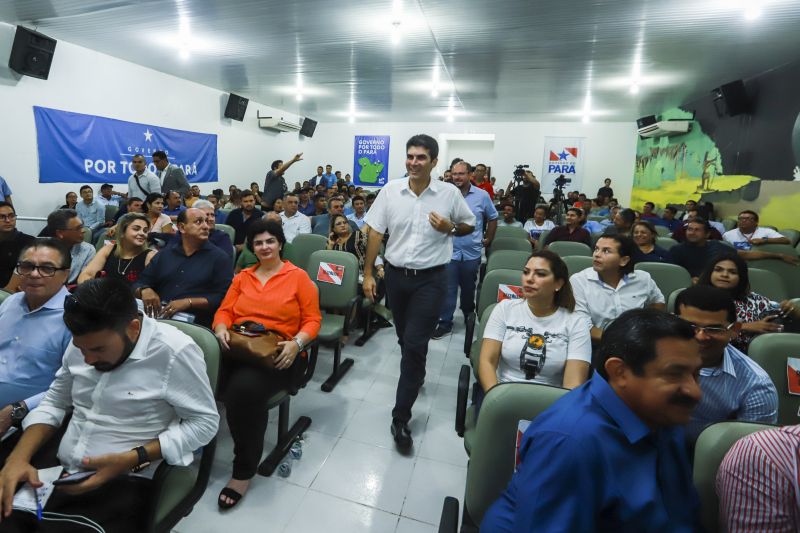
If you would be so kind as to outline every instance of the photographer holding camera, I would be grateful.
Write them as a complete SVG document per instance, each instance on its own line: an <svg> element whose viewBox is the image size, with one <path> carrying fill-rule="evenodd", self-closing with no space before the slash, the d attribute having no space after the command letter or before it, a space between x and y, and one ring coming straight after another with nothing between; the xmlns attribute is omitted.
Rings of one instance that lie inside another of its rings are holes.
<svg viewBox="0 0 800 533"><path fill-rule="evenodd" d="M535 208L540 196L540 184L532 172L526 169L530 165L517 165L515 169L513 177L506 190L514 197L515 210L517 214L517 220L523 223L533 216Z"/></svg>

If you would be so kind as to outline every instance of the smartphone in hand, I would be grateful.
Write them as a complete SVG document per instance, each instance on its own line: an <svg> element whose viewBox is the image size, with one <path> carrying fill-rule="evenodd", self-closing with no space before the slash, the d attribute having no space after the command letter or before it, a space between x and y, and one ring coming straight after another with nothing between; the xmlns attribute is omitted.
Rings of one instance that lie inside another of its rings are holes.
<svg viewBox="0 0 800 533"><path fill-rule="evenodd" d="M91 477L96 474L96 471L82 471L62 477L53 481L53 485L57 486L78 484Z"/></svg>

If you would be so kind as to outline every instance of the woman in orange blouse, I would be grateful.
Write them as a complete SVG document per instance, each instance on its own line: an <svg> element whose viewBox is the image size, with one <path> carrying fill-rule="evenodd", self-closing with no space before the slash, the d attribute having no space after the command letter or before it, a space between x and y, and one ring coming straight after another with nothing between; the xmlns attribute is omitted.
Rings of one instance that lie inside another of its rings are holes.
<svg viewBox="0 0 800 533"><path fill-rule="evenodd" d="M319 331L321 320L317 288L306 272L281 258L281 252L285 239L281 223L262 218L248 227L246 246L255 254L259 261L256 265L242 270L234 279L213 320L213 328L224 349L229 349L230 326L247 321L254 321L290 340L281 342L282 350L275 360L275 370L269 370L260 366L225 360L229 375L224 399L227 420L234 443L233 476L220 494L218 504L223 510L233 507L245 493L261 459L268 418L267 401L278 390L284 387L291 376L290 370L302 348L315 338Z"/></svg>

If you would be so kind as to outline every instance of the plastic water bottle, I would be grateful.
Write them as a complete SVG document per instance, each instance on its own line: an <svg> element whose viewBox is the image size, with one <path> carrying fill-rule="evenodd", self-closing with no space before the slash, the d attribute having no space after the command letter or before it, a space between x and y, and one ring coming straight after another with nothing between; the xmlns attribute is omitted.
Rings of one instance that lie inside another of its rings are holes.
<svg viewBox="0 0 800 533"><path fill-rule="evenodd" d="M293 442L287 455L283 462L279 465L278 470L279 476L286 478L290 476L292 471L292 464L293 462L301 459L303 451L302 449L303 443L302 439L298 439Z"/></svg>
<svg viewBox="0 0 800 533"><path fill-rule="evenodd" d="M280 477L287 478L291 475L292 467L292 458L290 454L278 467L278 473Z"/></svg>
<svg viewBox="0 0 800 533"><path fill-rule="evenodd" d="M290 456L295 460L300 460L303 452L302 447L302 441L296 440L292 445L290 449Z"/></svg>

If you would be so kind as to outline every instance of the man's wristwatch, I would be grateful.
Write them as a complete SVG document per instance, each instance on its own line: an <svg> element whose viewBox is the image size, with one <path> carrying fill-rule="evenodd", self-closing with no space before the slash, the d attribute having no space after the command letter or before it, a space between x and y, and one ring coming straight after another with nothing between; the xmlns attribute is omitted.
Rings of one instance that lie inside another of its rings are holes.
<svg viewBox="0 0 800 533"><path fill-rule="evenodd" d="M20 401L21 402L15 402L11 404L12 409L11 414L11 419L12 425L18 425L27 415L29 411L27 407L24 403Z"/></svg>
<svg viewBox="0 0 800 533"><path fill-rule="evenodd" d="M130 472L137 473L147 468L150 464L150 459L148 454L144 446L140 446L133 449L133 451L136 451L138 456L138 464L132 468Z"/></svg>

